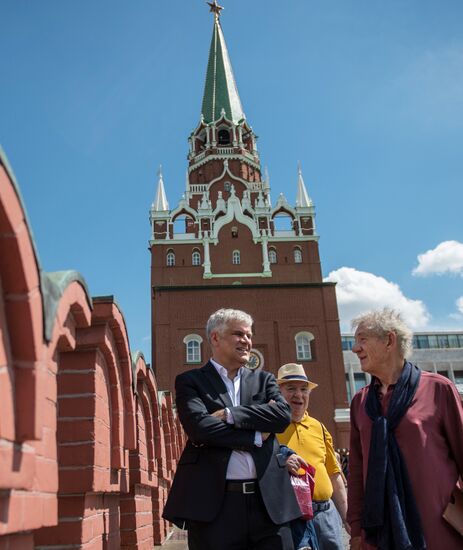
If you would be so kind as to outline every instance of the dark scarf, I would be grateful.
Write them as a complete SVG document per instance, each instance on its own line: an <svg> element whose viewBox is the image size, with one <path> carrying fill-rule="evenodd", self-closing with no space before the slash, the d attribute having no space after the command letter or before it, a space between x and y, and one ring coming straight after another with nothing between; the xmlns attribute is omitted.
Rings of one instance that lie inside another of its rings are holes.
<svg viewBox="0 0 463 550"><path fill-rule="evenodd" d="M368 467L362 515L362 527L366 534L367 541L382 550L422 550L426 547L419 514L404 460L397 443L394 433L395 429L411 404L420 380L420 369L406 361L399 379L395 385L386 416L383 416L374 377L369 387L366 402L366 412L373 422L369 452Z"/></svg>

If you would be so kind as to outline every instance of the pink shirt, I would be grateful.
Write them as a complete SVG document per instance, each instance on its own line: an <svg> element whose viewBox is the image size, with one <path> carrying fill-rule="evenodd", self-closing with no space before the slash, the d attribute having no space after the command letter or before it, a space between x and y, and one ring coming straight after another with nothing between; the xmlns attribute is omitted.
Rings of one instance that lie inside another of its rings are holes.
<svg viewBox="0 0 463 550"><path fill-rule="evenodd" d="M411 405L395 430L395 436L405 461L420 515L428 550L463 550L463 538L442 519L442 514L450 498L459 476L463 476L463 409L460 398L454 385L443 376L422 371L419 385ZM365 411L365 403L368 390L368 386L361 390L354 396L351 406L351 431L348 486L348 509L347 518L352 530L352 537L359 536L364 486L366 478L372 422ZM382 399L383 415L387 410L394 386L389 386L387 393ZM363 548L371 548L368 544Z"/></svg>

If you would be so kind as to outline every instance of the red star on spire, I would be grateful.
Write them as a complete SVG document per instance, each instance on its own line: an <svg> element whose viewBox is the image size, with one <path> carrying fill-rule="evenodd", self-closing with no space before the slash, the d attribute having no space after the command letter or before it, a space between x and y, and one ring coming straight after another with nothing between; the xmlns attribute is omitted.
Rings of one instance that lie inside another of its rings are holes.
<svg viewBox="0 0 463 550"><path fill-rule="evenodd" d="M214 13L216 17L220 17L220 13L224 8L221 6L217 4L217 0L212 1L214 2L207 2L207 3L210 7L210 12L212 12Z"/></svg>

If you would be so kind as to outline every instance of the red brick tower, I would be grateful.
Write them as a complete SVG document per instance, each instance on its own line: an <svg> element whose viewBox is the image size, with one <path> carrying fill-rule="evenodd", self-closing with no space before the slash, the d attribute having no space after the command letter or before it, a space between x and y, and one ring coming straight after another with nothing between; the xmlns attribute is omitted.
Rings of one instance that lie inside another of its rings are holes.
<svg viewBox="0 0 463 550"><path fill-rule="evenodd" d="M255 320L253 353L250 368L263 368L276 373L279 366L287 362L302 362L311 379L321 386L311 395L311 412L326 423L339 446L347 446L348 415L340 332L334 284L323 282L314 219L315 213L299 168L297 181L293 187L298 196L294 207L290 205L282 193L272 206L268 174L263 177L254 133L243 112L220 22L220 9L215 0L211 5L214 21L200 121L189 137L188 167L185 192L175 209L169 210L161 172L151 214L152 358L160 388L173 389L176 374L205 362L210 357L204 329L209 314L221 307L234 307L249 312Z"/></svg>

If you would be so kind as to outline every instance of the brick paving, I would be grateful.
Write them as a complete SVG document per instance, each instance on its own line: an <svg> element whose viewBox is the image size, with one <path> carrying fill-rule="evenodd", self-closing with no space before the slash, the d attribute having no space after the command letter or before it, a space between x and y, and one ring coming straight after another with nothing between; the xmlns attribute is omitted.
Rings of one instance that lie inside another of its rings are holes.
<svg viewBox="0 0 463 550"><path fill-rule="evenodd" d="M187 539L187 532L176 527L175 526L173 530L169 535L167 541L161 546L155 546L154 549L178 550L188 550Z"/></svg>
<svg viewBox="0 0 463 550"><path fill-rule="evenodd" d="M166 542L161 546L155 546L154 549L169 550L188 550L188 547L186 538L187 536L186 531L183 531L175 527L174 529ZM349 550L349 536L345 530L343 530L343 534L344 546L345 550Z"/></svg>

